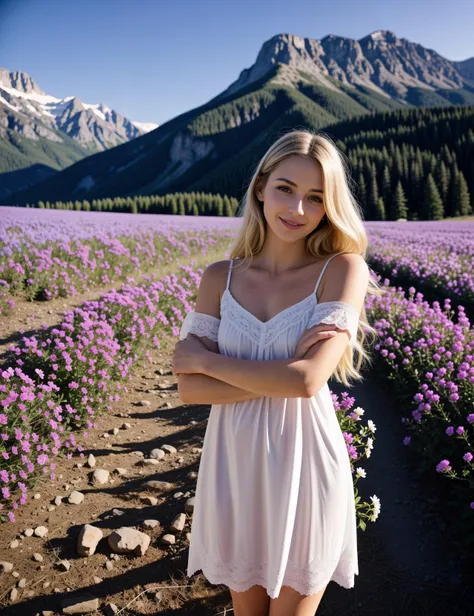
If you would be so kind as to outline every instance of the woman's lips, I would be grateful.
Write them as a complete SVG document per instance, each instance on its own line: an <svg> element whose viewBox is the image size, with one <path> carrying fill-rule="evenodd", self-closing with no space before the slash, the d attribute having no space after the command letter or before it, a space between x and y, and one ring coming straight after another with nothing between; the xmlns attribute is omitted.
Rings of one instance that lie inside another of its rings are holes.
<svg viewBox="0 0 474 616"><path fill-rule="evenodd" d="M301 228L301 227L305 225L301 224L294 225L288 222L284 219L280 217L279 217L283 224L284 224L286 228L293 229L293 230Z"/></svg>

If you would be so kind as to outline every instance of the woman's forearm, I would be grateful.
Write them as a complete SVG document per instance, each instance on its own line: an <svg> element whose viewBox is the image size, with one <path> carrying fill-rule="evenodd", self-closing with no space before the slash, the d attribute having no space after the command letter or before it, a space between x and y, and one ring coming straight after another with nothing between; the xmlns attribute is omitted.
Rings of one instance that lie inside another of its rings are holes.
<svg viewBox="0 0 474 616"><path fill-rule="evenodd" d="M202 362L202 373L209 376L234 386L254 393L260 397L311 397L314 378L309 374L307 362L303 359L297 359L293 358L276 360L250 360L230 357L207 352Z"/></svg>
<svg viewBox="0 0 474 616"><path fill-rule="evenodd" d="M201 373L194 373L192 374L178 374L178 390L181 401L186 404L222 404L242 401L259 398L261 395L254 393Z"/></svg>

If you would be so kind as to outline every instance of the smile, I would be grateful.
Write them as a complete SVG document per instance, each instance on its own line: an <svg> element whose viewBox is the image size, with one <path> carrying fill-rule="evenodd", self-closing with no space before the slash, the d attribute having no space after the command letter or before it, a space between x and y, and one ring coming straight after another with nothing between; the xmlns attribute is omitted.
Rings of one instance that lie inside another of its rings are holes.
<svg viewBox="0 0 474 616"><path fill-rule="evenodd" d="M297 229L305 225L303 224L294 224L280 217L279 217L282 222L287 228L292 229Z"/></svg>

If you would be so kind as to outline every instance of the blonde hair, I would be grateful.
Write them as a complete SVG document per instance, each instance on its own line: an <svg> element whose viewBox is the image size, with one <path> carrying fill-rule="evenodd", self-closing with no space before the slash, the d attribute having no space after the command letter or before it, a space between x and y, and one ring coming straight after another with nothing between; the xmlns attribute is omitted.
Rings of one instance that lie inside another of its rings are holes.
<svg viewBox="0 0 474 616"><path fill-rule="evenodd" d="M366 260L368 249L368 238L364 227L361 208L351 190L352 181L348 170L349 166L344 156L328 136L320 132L316 133L306 130L291 130L279 138L267 151L258 164L237 212L237 216L242 217L243 221L236 238L231 247L229 257L233 259L241 259L235 266L246 268L252 260L263 248L266 235L266 222L261 201L256 197L255 190L258 181L264 189L269 176L277 165L289 157L295 155L311 158L318 162L322 168L325 215L318 227L306 237L306 249L311 254L322 259L329 258L332 254L341 252L360 254ZM348 345L333 375L338 382L350 387L349 378L361 381L364 377L360 374L363 363L372 364L372 358L363 346L368 334L372 336L372 342L376 341L376 330L369 324L364 304L360 315L358 331L354 346ZM382 296L385 290L370 273L367 294ZM354 362L354 350L357 358Z"/></svg>

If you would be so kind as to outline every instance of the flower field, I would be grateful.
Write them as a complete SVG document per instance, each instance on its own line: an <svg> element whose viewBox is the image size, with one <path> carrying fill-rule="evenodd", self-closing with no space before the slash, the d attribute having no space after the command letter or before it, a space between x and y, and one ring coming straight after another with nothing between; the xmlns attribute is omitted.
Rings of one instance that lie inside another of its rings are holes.
<svg viewBox="0 0 474 616"><path fill-rule="evenodd" d="M391 284L399 284L407 288L412 285L430 301L441 301L447 298L454 302L462 304L471 314L474 307L474 223L469 221L463 222L412 222L399 224L380 222L367 224L370 237L370 264L381 275L390 279Z"/></svg>
<svg viewBox="0 0 474 616"><path fill-rule="evenodd" d="M223 258L238 225L238 219L174 216L127 215L52 211L31 211L5 207L0 230L0 270L2 279L4 318L16 297L36 301L81 293L88 289L117 283L116 288L105 290L97 300L88 301L68 312L55 327L45 327L9 348L0 371L0 485L4 517L14 521L16 508L27 502L31 489L40 477L54 481L57 458L82 453L80 442L120 397L137 366L178 335L183 316L192 309L205 261L210 252ZM393 380L400 395L400 418L408 431L399 451L401 462L408 447L416 453L420 470L453 479L453 489L462 520L472 528L474 512L472 463L474 452L474 331L462 304L474 298L472 226L462 223L368 223L371 246L368 260L387 288L383 297L369 297L366 308L379 337L374 349L379 377ZM370 456L375 428L371 420L361 427L362 410L346 392L333 398L350 457L355 483L366 475L360 461ZM376 495L370 504L361 502L356 488L359 525L365 527L364 519L375 520L381 507ZM443 301L427 301L424 292L438 293ZM176 264L176 273L163 275L162 270L168 264ZM396 286L401 271L407 286Z"/></svg>
<svg viewBox="0 0 474 616"><path fill-rule="evenodd" d="M15 521L15 510L27 502L31 489L41 477L54 481L57 457L83 455L82 437L87 438L89 429L98 426L98 418L112 408L138 365L149 358L153 349L161 347L178 335L184 316L192 309L203 268L196 268L194 263L179 266L178 274L159 277L155 272L137 285L131 273L152 267L158 271L163 264L196 255L202 259L211 251L221 250L223 258L237 221L213 220L153 216L153 226L138 217L110 215L111 223L103 224L108 215L84 214L75 217L82 223L72 233L70 218L63 212L61 217L53 217L56 227L45 232L50 222L31 219L28 224L3 221L3 275L7 274L12 284L4 287L9 293L23 291L28 299L40 299L26 292L34 285L43 289L42 299L50 299L58 291L48 281L57 279L53 260L44 270L40 264L46 254L62 254L58 267L64 274L58 278L65 281L75 276L74 285L61 287L61 293L69 294L92 284L99 286L113 279L90 276L91 249L102 266L109 261L111 248L120 260L117 279L127 274L127 283L102 294L98 300L85 302L67 313L57 326L43 329L10 348L0 376L1 407L0 416L0 480L3 516ZM356 484L366 471L356 463L363 457L369 457L373 446L373 423L360 427L363 409L354 406L355 400L344 393L340 399L333 397L346 441ZM375 520L381 507L377 497L373 496L370 504L361 502L355 487L359 524L364 529L366 519ZM23 276L15 278L11 271L27 263L35 278L30 286Z"/></svg>
<svg viewBox="0 0 474 616"><path fill-rule="evenodd" d="M5 314L14 308L14 296L22 296L33 301L81 294L93 288L124 281L140 274L194 254L203 254L231 236L233 224L228 218L210 217L191 217L96 213L53 210L36 210L17 208L1 208L0 231L0 314Z"/></svg>
<svg viewBox="0 0 474 616"><path fill-rule="evenodd" d="M463 304L472 308L474 296L474 223L440 223L368 224L371 243L369 261L384 283L387 292L383 298L371 297L366 305L371 322L380 337L374 348L381 360L378 371L381 378L386 376L393 381L400 400L401 420L408 430L402 444L412 449L417 461L417 470L426 474L438 473L455 481L449 496L462 522L472 531L474 512L474 328ZM425 293L430 297L439 296L439 300L427 301Z"/></svg>

